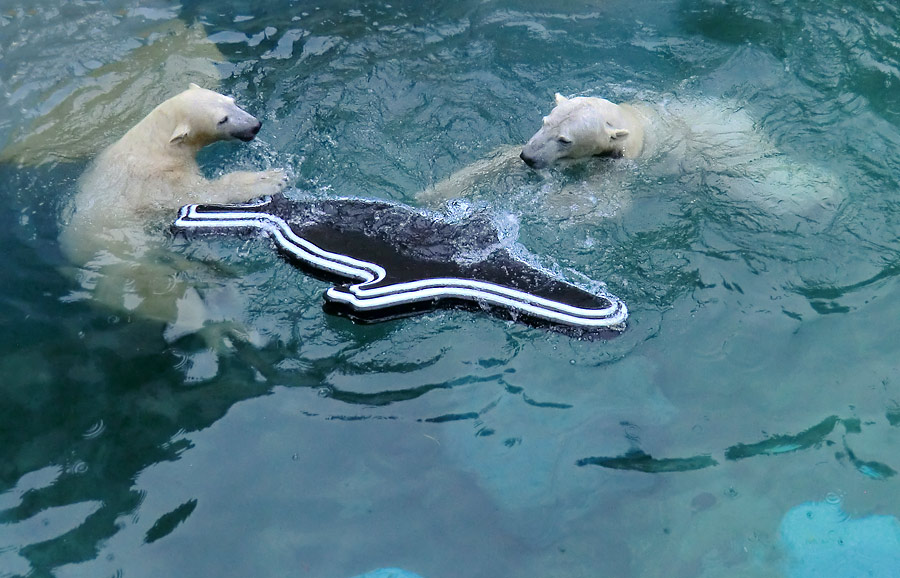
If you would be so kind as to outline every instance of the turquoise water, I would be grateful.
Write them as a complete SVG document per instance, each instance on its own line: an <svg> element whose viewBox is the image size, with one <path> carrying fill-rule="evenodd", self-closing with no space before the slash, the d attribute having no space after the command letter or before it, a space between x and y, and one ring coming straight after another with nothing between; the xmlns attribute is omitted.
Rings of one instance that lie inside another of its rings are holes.
<svg viewBox="0 0 900 578"><path fill-rule="evenodd" d="M837 501L848 517L900 516L897 448L900 443L900 284L900 12L893 3L672 1L383 3L167 2L8 2L0 10L0 142L18 142L41 127L57 135L0 166L2 276L0 290L0 576L354 576L379 567L400 567L426 577L701 577L790 575L786 542L778 532L787 513L804 502ZM216 145L202 155L210 175L237 167L287 167L299 190L419 203L416 193L506 144L525 143L550 109L554 92L648 102L660 113L657 150L637 161L605 161L538 177L526 172L483 185L470 199L511 224L521 246L570 278L601 280L630 307L628 329L610 341L586 341L474 312L442 311L366 327L322 313L324 284L278 259L264 240L160 238L164 248L197 264L184 273L212 305L211 331L238 326L243 336L211 350L206 337L108 307L85 294L57 246L58 216L91 154L127 128L85 97L69 110L66 103L91 88L115 94L140 116L180 86L142 85L122 70L157 72L175 64L155 29L199 22L221 56L219 87L265 122L259 139L250 145ZM621 202L600 211L561 208L546 186L587 179L593 171Z"/></svg>

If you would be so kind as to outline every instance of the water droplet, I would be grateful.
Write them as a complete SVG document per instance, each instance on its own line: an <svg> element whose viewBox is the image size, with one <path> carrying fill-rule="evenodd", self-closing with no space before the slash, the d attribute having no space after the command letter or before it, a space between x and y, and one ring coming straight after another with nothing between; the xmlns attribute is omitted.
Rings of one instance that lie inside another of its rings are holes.
<svg viewBox="0 0 900 578"><path fill-rule="evenodd" d="M638 426L629 422L621 422L624 429L625 438L634 443L640 443L640 436L641 428Z"/></svg>

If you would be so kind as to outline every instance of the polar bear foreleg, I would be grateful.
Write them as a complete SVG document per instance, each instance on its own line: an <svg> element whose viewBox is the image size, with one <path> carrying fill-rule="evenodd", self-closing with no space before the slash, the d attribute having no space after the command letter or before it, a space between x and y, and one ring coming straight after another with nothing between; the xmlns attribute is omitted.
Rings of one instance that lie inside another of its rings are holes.
<svg viewBox="0 0 900 578"><path fill-rule="evenodd" d="M226 174L219 178L209 181L206 201L216 203L227 203L243 201L255 197L275 194L285 189L288 184L288 175L283 169L262 171L238 171Z"/></svg>

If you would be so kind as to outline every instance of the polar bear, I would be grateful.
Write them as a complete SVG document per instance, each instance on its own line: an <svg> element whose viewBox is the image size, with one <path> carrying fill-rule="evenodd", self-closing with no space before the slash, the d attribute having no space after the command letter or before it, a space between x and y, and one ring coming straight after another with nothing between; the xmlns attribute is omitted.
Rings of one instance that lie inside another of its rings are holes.
<svg viewBox="0 0 900 578"><path fill-rule="evenodd" d="M544 116L541 129L530 138L519 156L528 166L539 170L558 163L562 159L576 160L596 156L635 158L639 156L643 149L645 119L638 109L628 104L615 104L605 99L594 97L581 97L567 98L556 92L555 106L549 115Z"/></svg>
<svg viewBox="0 0 900 578"><path fill-rule="evenodd" d="M685 183L685 189L711 191L727 202L750 203L774 216L796 216L805 219L827 217L843 197L838 179L829 169L810 161L799 161L784 152L763 131L744 105L725 99L646 94L647 99L631 104L616 104L598 97L567 97L555 94L555 107L544 119L541 127L522 148L509 145L501 146L482 159L425 188L416 196L419 202L435 208L453 199L497 197L501 205L515 206L517 211L531 211L562 224L592 223L619 214L632 205L637 183L676 179Z"/></svg>
<svg viewBox="0 0 900 578"><path fill-rule="evenodd" d="M109 231L126 229L140 230L149 222L170 217L183 205L195 202L218 203L235 202L280 191L286 184L286 174L281 170L232 172L214 180L207 180L201 172L195 157L200 149L217 141L228 140L252 141L262 127L260 121L236 105L233 98L191 84L189 88L159 105L120 139L100 154L79 180L77 193L72 204L71 214L62 232L62 245L74 262L82 263L100 248L109 248Z"/></svg>
<svg viewBox="0 0 900 578"><path fill-rule="evenodd" d="M541 127L524 146L505 145L494 150L484 158L458 171L418 193L417 200L433 207L457 197L469 197L478 193L481 186L486 185L495 189L499 186L506 189L539 188L559 210L559 203L581 205L585 198L590 204L599 199L594 192L604 188L606 195L600 202L600 213L605 217L622 208L623 198L605 182L609 174L572 182L564 178L554 182L548 182L546 170L562 165L566 166L589 158L600 157L633 159L642 155L647 118L639 107L627 104L616 104L606 99L594 97L568 97L555 93L555 107L543 120Z"/></svg>
<svg viewBox="0 0 900 578"><path fill-rule="evenodd" d="M229 140L252 141L262 127L260 121L236 105L233 98L191 84L188 89L163 102L116 142L100 154L80 178L75 196L61 219L60 243L62 249L75 267L80 288L71 299L87 298L117 309L168 322L182 318L182 325L203 326L202 300L183 279L183 270L194 268L169 250L166 229L180 207L190 203L231 203L278 192L287 185L287 176L283 170L238 171L210 180L202 175L195 156L201 148L217 141Z"/></svg>

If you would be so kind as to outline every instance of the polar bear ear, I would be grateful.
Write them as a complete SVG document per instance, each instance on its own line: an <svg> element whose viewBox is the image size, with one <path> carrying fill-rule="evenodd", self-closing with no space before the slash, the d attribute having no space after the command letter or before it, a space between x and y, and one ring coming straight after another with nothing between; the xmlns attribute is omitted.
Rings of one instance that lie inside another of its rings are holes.
<svg viewBox="0 0 900 578"><path fill-rule="evenodd" d="M169 143L172 144L179 144L183 142L188 137L190 133L190 129L189 125L182 123L177 126L171 135Z"/></svg>
<svg viewBox="0 0 900 578"><path fill-rule="evenodd" d="M563 103L567 101L568 99L559 93L557 92L555 95L555 103L558 105Z"/></svg>
<svg viewBox="0 0 900 578"><path fill-rule="evenodd" d="M626 129L616 128L611 125L607 123L605 128L608 135L611 140L623 138L629 135L631 133Z"/></svg>

